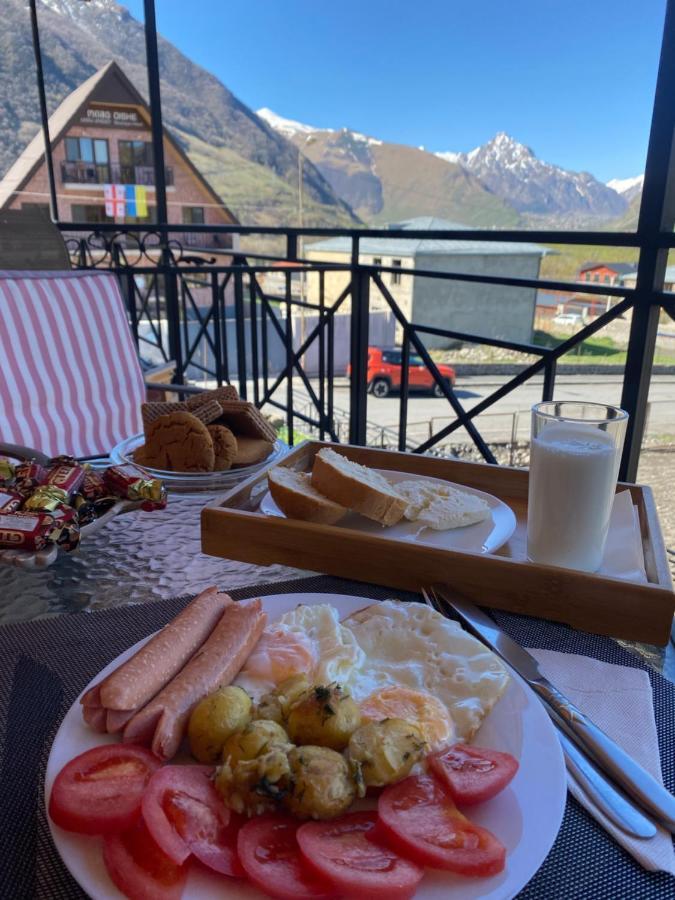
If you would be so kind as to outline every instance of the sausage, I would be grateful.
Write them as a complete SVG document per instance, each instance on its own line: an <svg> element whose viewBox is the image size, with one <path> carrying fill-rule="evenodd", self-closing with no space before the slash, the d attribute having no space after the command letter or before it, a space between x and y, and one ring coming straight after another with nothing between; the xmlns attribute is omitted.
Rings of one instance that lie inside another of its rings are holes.
<svg viewBox="0 0 675 900"><path fill-rule="evenodd" d="M178 675L149 703L133 717L124 730L123 740L151 744L152 751L163 760L171 759L177 753L192 710L200 700L218 688L229 684L236 676L259 639L267 620L260 599L246 604L234 604L229 607L207 641Z"/></svg>
<svg viewBox="0 0 675 900"><path fill-rule="evenodd" d="M138 710L125 710L121 711L108 709L110 710L106 710L106 731L109 733L116 733L122 730Z"/></svg>
<svg viewBox="0 0 675 900"><path fill-rule="evenodd" d="M83 710L83 720L94 730L101 733L105 733L107 729L106 726L106 710L102 707L98 707L91 705L86 705Z"/></svg>
<svg viewBox="0 0 675 900"><path fill-rule="evenodd" d="M100 682L88 690L80 699L83 709L83 718L95 730L110 733L121 730L137 711L157 694L198 650L232 601L228 595L212 587L201 593L180 613L131 657Z"/></svg>
<svg viewBox="0 0 675 900"><path fill-rule="evenodd" d="M216 588L209 588L198 596L174 619L144 645L136 654L107 677L100 685L101 704L108 709L119 710L136 710L154 696L185 664L209 635L227 607L233 601L227 594L219 593Z"/></svg>

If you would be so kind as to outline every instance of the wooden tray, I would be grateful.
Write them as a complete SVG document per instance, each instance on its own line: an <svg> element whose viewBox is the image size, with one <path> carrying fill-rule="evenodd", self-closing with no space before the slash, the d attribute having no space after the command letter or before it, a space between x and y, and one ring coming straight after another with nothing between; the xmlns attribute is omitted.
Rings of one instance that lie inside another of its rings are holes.
<svg viewBox="0 0 675 900"><path fill-rule="evenodd" d="M324 446L333 446L354 461L379 469L390 469L449 480L491 493L509 505L517 517L517 529L509 541L494 555L445 550L388 539L386 529L378 536L347 529L264 515L256 510L267 489L266 467L225 495L218 504L202 510L202 551L207 554L264 565L277 563L397 588L416 591L435 582L444 582L481 605L564 622L578 629L625 639L663 645L668 641L675 608L675 596L653 497L649 487L622 483L617 488L629 489L639 514L648 584L635 584L616 578L530 563L526 558L526 537L528 470L472 463L348 445L306 441L289 453L279 465L309 472L315 453Z"/></svg>

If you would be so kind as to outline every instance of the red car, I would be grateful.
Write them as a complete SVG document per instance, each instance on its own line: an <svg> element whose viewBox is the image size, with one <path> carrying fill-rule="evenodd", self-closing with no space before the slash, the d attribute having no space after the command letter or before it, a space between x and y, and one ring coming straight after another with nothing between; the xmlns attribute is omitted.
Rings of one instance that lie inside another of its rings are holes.
<svg viewBox="0 0 675 900"><path fill-rule="evenodd" d="M392 390L400 388L402 371L402 349L394 347L390 348L368 347L367 387L377 398L383 398L389 395ZM439 397L444 396L441 389L419 355L411 352L409 356L408 381L410 391L419 390L432 391L434 396ZM450 386L455 385L456 373L451 366L437 363L437 368L442 376ZM351 376L351 367L348 365L347 376Z"/></svg>

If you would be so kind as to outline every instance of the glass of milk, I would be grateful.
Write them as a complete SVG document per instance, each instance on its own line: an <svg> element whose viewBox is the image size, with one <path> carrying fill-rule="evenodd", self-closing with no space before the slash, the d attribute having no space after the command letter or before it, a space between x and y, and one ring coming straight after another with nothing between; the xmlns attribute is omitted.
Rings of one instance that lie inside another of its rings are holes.
<svg viewBox="0 0 675 900"><path fill-rule="evenodd" d="M597 571L601 566L615 492L628 415L623 409L595 403L581 403L570 401L550 401L536 404L532 410L527 543L528 558L534 562L592 572Z"/></svg>

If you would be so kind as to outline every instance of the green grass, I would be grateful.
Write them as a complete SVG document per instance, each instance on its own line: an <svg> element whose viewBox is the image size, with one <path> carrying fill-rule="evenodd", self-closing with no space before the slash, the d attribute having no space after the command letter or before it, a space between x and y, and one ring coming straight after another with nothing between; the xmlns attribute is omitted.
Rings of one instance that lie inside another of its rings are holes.
<svg viewBox="0 0 675 900"><path fill-rule="evenodd" d="M636 248L618 247L601 247L589 245L548 245L553 253L543 258L540 273L542 279L569 281L575 281L578 270L583 264L590 261L599 262L628 262L633 263L637 262L638 252Z"/></svg>
<svg viewBox="0 0 675 900"><path fill-rule="evenodd" d="M559 363L574 363L624 365L626 360L626 350L618 346L612 338L607 336L590 338L580 343L572 350L560 358ZM570 337L567 335L553 334L538 330L534 332L533 343L545 347L553 348L558 346ZM675 365L675 355L656 350L654 364L665 365Z"/></svg>

